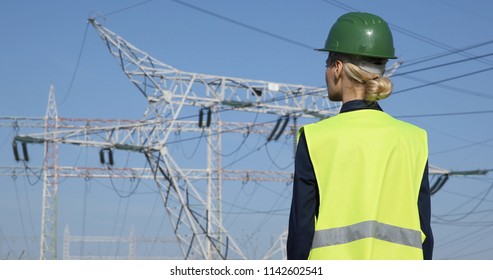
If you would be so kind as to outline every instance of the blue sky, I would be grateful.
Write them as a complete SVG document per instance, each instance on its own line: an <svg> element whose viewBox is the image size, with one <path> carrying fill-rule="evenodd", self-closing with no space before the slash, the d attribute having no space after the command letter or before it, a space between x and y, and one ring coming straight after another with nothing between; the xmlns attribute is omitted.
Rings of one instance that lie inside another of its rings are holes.
<svg viewBox="0 0 493 280"><path fill-rule="evenodd" d="M0 78L0 116L42 117L45 113L50 83L55 86L59 116L78 118L140 119L146 106L145 100L123 74L92 27L87 25L87 17L96 16L107 27L152 56L181 70L193 72L312 86L324 86L325 55L310 49L322 46L332 23L342 14L351 10L365 11L379 14L391 24L398 61L404 62L393 79L395 94L380 103L385 111L401 119L422 127L428 131L431 164L450 170L493 169L493 133L491 129L493 97L490 87L493 57L473 58L492 53L493 4L486 0L458 1L343 1L320 0L300 1L218 1L182 0L187 3L221 16L213 16L176 1L9 1L0 3L0 32L2 39ZM131 190L137 182L99 180L65 179L59 183L59 237L68 224L73 235L102 236L128 236L133 226L138 237L171 236L164 209L159 203L153 182L142 182L136 195L122 199L117 193ZM433 226L436 240L435 259L493 259L493 197L491 193L493 177L489 176L454 177L432 198ZM246 182L225 186L223 201L225 224L245 249L250 258L262 258L270 245L286 229L290 198L290 185ZM0 258L38 258L42 183L36 178L1 176L0 181ZM291 137L268 146L272 161L267 157L265 148L237 165L254 167L258 158L266 159L266 170L291 170L293 148ZM70 146L60 148L60 164L76 166L98 166L97 150ZM15 133L12 127L0 127L0 166L23 166L14 161L10 144ZM125 246L75 247L73 254L124 256ZM263 138L249 137L239 152L224 160L226 164L262 144ZM121 165L143 167L141 155L119 154L117 159ZM42 146L34 146L29 148L33 158L29 165L42 165ZM177 145L174 152L183 159L193 154L185 145ZM233 138L222 145L225 153L235 151L239 140ZM205 151L197 140L189 145L198 148L193 158L203 158ZM141 254L153 256L166 249L146 247ZM407 72L460 60L466 61L412 73Z"/></svg>

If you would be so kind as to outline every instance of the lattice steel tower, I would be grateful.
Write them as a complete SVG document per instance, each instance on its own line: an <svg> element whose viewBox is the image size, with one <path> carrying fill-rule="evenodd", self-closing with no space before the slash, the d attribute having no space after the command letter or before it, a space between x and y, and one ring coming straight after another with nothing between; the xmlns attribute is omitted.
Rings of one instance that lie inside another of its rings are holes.
<svg viewBox="0 0 493 280"><path fill-rule="evenodd" d="M47 108L45 118L45 128L44 155L43 178L43 190L42 211L41 226L40 259L57 259L56 249L57 215L57 206L58 178L57 174L58 158L58 145L56 141L50 141L49 134L56 134L58 123L58 114L57 110L54 86L52 85L50 89Z"/></svg>

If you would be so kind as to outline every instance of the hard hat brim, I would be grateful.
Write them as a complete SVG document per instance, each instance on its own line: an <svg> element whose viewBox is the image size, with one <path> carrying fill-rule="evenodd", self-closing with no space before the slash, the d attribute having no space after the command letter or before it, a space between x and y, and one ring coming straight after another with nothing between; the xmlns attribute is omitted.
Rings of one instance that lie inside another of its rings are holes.
<svg viewBox="0 0 493 280"><path fill-rule="evenodd" d="M341 53L345 54L358 56L358 54L348 53L339 51L335 51L324 48L317 48L319 49L314 49L314 51L325 52L332 52ZM382 58L392 59L396 59L399 57L395 56L378 56L362 55L363 56L371 57Z"/></svg>

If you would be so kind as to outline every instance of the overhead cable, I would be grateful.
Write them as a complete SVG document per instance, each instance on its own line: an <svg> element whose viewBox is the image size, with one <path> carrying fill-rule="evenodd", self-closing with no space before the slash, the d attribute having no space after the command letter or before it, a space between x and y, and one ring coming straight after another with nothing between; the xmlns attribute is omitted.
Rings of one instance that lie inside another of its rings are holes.
<svg viewBox="0 0 493 280"><path fill-rule="evenodd" d="M463 219L474 213L475 210L483 203L490 192L493 188L493 184L492 184L480 199L478 203L469 211L463 215L459 216L458 218L450 219L443 218L439 216L435 215L433 215L433 217L442 221L449 222L455 222ZM477 197L474 198L477 199Z"/></svg>
<svg viewBox="0 0 493 280"><path fill-rule="evenodd" d="M394 118L400 118L398 119L407 118L411 118L430 117L437 117L450 116L469 115L482 114L486 114L493 113L493 110L485 110L483 111L477 111L459 112L441 113L429 114L409 115L394 116L396 117Z"/></svg>
<svg viewBox="0 0 493 280"><path fill-rule="evenodd" d="M101 16L102 17L107 17L107 16L116 14L127 10L132 9L137 7L154 1L155 0L145 0L147 1L142 1L138 3L128 6L115 10L111 12L109 12Z"/></svg>
<svg viewBox="0 0 493 280"><path fill-rule="evenodd" d="M446 82L474 75L493 70L493 67L488 67L490 68L487 68L471 72L459 75L444 79L435 81L425 84L413 87L408 88L394 92L393 95L399 94L405 92L421 88Z"/></svg>
<svg viewBox="0 0 493 280"><path fill-rule="evenodd" d="M471 90L467 89L459 88L454 86L443 84L434 84L434 86L438 87L457 92L461 94L463 94L484 98L489 99L493 99L493 96L488 94ZM431 83L431 81L424 79L411 76L401 76L411 80L412 80L425 84Z"/></svg>
<svg viewBox="0 0 493 280"><path fill-rule="evenodd" d="M85 29L81 46L79 52L77 60L73 74L67 92L60 103L60 106L63 105L67 98L70 94L76 77L78 72L79 67L83 52L85 45L86 40L88 31L89 23L87 23Z"/></svg>
<svg viewBox="0 0 493 280"><path fill-rule="evenodd" d="M437 54L435 54L407 61L401 66L400 65L400 69L427 62L455 54L459 52L462 52L476 48L488 45L493 43L493 40L487 40L489 41L482 42L472 45L451 51L447 51Z"/></svg>
<svg viewBox="0 0 493 280"><path fill-rule="evenodd" d="M487 53L489 54L485 54L468 58L453 61L441 64L431 66L405 72L394 74L391 76L396 77L410 74L429 70L439 68L456 64L466 62L473 60L475 60L493 55L493 53Z"/></svg>
<svg viewBox="0 0 493 280"><path fill-rule="evenodd" d="M278 35L274 33L249 25L233 19L202 8L179 0L171 0L174 2L187 7L203 13L217 18L225 21L242 27L274 38L281 40L285 42L305 48L312 50L316 48L315 47L293 40L283 36Z"/></svg>

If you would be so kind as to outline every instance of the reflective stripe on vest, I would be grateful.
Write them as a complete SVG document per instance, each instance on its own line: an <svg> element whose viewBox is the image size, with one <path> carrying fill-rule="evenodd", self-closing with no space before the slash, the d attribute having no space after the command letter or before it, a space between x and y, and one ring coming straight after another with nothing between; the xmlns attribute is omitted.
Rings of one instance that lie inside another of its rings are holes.
<svg viewBox="0 0 493 280"><path fill-rule="evenodd" d="M414 230L381 223L377 221L367 221L344 227L333 228L329 229L319 230L315 232L312 245L312 249L322 247L348 243L351 242L366 238L374 238L394 243L415 247L421 249L422 245L421 236L421 232Z"/></svg>

